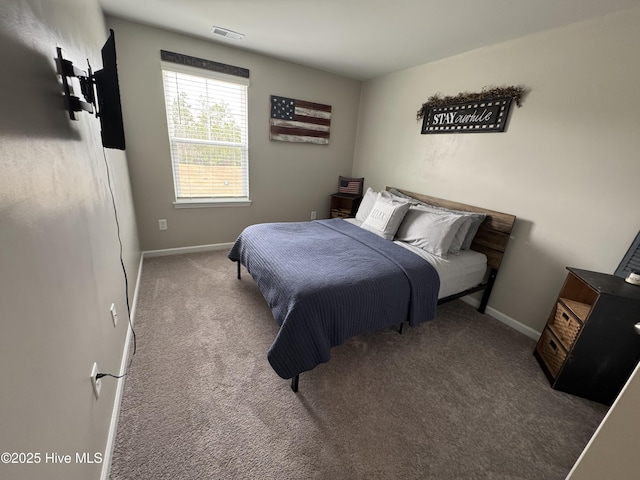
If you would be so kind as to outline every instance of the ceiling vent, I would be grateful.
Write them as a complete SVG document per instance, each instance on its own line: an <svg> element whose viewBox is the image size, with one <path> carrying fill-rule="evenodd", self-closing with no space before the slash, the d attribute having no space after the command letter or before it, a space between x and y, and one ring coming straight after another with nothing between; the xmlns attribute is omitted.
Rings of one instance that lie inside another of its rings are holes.
<svg viewBox="0 0 640 480"><path fill-rule="evenodd" d="M240 33L217 26L213 26L211 30L211 34L234 40L242 40L245 35Z"/></svg>

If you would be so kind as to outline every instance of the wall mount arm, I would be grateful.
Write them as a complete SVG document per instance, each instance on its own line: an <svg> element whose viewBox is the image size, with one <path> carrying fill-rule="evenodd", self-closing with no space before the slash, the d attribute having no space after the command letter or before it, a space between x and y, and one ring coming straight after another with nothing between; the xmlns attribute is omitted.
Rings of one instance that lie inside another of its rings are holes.
<svg viewBox="0 0 640 480"><path fill-rule="evenodd" d="M57 54L56 61L58 68L58 73L62 79L65 100L65 104L69 114L70 119L76 120L75 112L82 111L86 111L90 113L94 113L95 100L94 89L95 80L89 64L89 74L74 66L72 62L63 58L62 49L57 46ZM81 91L84 98L82 99L76 96L72 95L68 77L78 77Z"/></svg>

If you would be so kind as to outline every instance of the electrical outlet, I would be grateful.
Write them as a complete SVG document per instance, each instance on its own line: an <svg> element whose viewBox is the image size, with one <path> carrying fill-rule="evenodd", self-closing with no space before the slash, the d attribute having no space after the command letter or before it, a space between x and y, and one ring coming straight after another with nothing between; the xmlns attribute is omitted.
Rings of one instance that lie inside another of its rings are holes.
<svg viewBox="0 0 640 480"><path fill-rule="evenodd" d="M117 325L118 316L117 313L116 308L114 303L112 303L110 309L110 311L114 327L118 326Z"/></svg>
<svg viewBox="0 0 640 480"><path fill-rule="evenodd" d="M159 230L166 230L168 229L167 220L165 219L160 219L158 220Z"/></svg>
<svg viewBox="0 0 640 480"><path fill-rule="evenodd" d="M101 386L101 379L96 378L98 373L98 369L97 364L98 363L94 362L91 372L91 380L95 397L98 399L100 394Z"/></svg>
<svg viewBox="0 0 640 480"><path fill-rule="evenodd" d="M315 220L317 217L317 215L316 211L311 211L311 220Z"/></svg>

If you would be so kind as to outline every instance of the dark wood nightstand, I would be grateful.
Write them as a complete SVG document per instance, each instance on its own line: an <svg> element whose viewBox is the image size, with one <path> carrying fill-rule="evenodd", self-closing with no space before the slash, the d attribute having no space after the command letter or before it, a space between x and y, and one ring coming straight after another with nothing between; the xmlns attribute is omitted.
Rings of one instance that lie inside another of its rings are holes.
<svg viewBox="0 0 640 480"><path fill-rule="evenodd" d="M640 286L630 285L617 276L566 267L569 272L534 352L535 356L554 389L610 405L617 396L640 359L640 336L636 324L640 324Z"/></svg>
<svg viewBox="0 0 640 480"><path fill-rule="evenodd" d="M358 194L339 193L331 194L330 213L331 218L345 218L354 217L362 200L362 195Z"/></svg>

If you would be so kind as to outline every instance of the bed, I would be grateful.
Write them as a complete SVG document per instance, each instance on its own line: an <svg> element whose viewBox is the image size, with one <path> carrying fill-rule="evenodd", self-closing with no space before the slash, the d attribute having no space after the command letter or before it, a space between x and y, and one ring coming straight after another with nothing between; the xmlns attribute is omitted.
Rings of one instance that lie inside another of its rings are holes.
<svg viewBox="0 0 640 480"><path fill-rule="evenodd" d="M355 218L256 224L244 229L229 252L228 258L237 263L237 277L241 280L241 264L250 273L270 307L279 329L266 357L279 377L292 380L291 389L298 391L299 374L329 360L331 349L354 335L395 326L416 325L434 319L438 304L483 290L479 311L484 312L509 240L515 216L436 198L388 186L383 192L367 191ZM436 241L422 234L415 240L417 220L443 222L446 217L447 227L433 227L438 233Z"/></svg>

